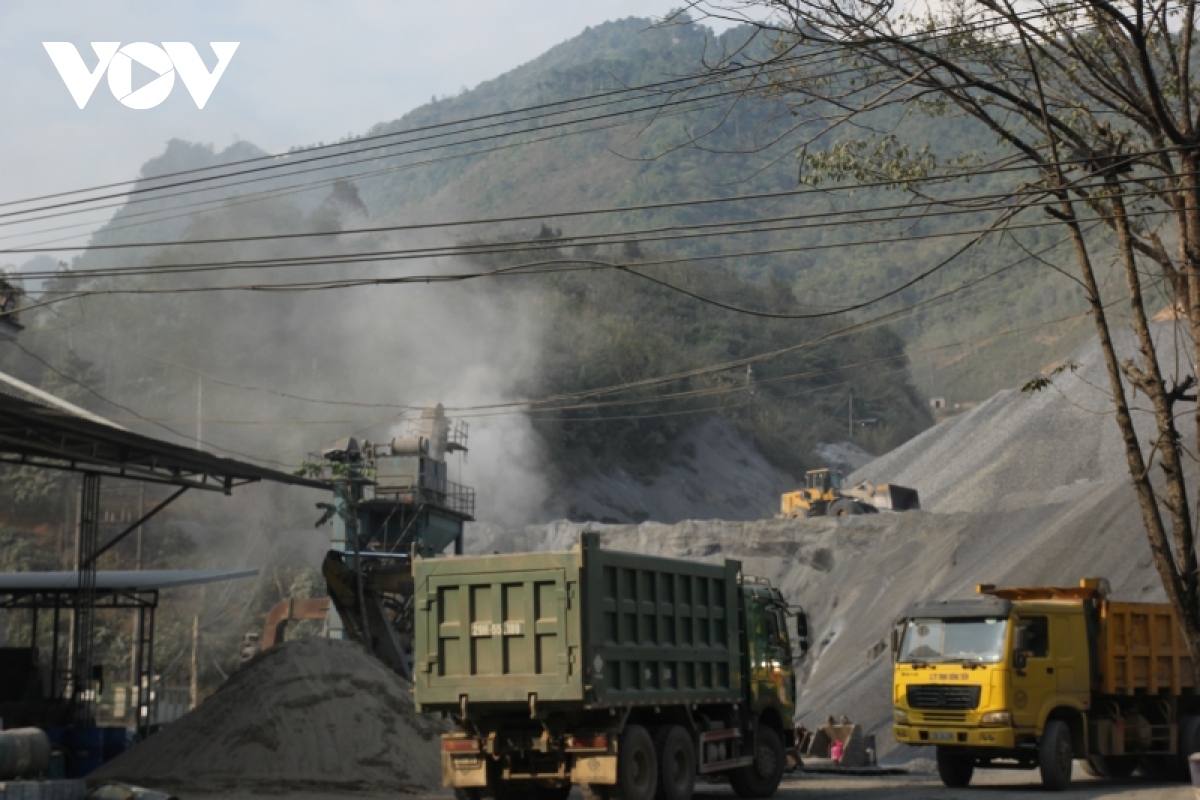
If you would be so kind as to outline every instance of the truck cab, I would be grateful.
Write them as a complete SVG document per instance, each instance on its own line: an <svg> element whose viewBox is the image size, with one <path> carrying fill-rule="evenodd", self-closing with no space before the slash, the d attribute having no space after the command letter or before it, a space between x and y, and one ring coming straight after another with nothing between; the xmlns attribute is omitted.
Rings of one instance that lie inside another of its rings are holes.
<svg viewBox="0 0 1200 800"><path fill-rule="evenodd" d="M746 618L747 658L746 671L752 710L761 719L770 719L778 728L789 746L794 735L791 721L795 715L796 685L794 662L808 650L807 619L803 611L791 612L780 591L766 583L747 579L742 588ZM789 615L796 618L797 638L794 646L789 634L787 620Z"/></svg>

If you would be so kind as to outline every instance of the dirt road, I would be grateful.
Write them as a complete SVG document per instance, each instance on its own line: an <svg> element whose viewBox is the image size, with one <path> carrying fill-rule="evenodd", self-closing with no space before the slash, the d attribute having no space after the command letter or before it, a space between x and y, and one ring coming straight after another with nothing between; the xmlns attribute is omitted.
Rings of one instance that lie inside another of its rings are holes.
<svg viewBox="0 0 1200 800"><path fill-rule="evenodd" d="M1192 787L1176 784L1151 783L1139 778L1124 780L1094 780L1077 771L1076 780L1071 790L1064 793L1042 791L1036 772L980 771L968 789L949 789L943 786L935 774L869 777L847 777L823 775L788 776L775 798L779 800L887 800L891 798L945 800L1031 800L1035 798L1058 798L1074 800L1081 798L1120 798L1124 800L1193 800L1196 796ZM717 785L700 787L697 793L707 797L733 797L726 787Z"/></svg>
<svg viewBox="0 0 1200 800"><path fill-rule="evenodd" d="M1095 780L1084 775L1077 769L1073 789L1063 793L1043 791L1034 772L980 771L969 789L962 790L945 788L935 775L925 774L895 776L849 777L825 775L788 775L774 800L926 800L1037 800L1097 798L1128 800L1195 800L1197 795L1191 787L1177 784L1152 783L1140 778L1121 780ZM353 794L333 796L319 793L281 793L272 795L227 793L218 796L223 800L316 800L384 800L384 796ZM701 800L736 800L727 785L699 783L695 794ZM403 800L453 800L451 792L437 792ZM181 800L217 800L218 795L180 793ZM399 795L389 795L386 800L402 800ZM581 800L577 791L572 793L571 800Z"/></svg>

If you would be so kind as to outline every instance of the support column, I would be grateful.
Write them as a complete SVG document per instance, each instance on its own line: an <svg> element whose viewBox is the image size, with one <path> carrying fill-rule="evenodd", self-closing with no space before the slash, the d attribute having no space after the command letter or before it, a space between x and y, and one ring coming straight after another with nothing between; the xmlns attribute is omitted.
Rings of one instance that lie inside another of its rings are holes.
<svg viewBox="0 0 1200 800"><path fill-rule="evenodd" d="M96 570L95 556L98 544L100 497L100 474L85 473L82 482L80 500L80 514L75 558L78 581L73 618L72 651L69 683L73 722L79 726L93 723L91 671L94 639L94 629Z"/></svg>
<svg viewBox="0 0 1200 800"><path fill-rule="evenodd" d="M350 515L356 513L356 500L361 499L361 490L358 485L350 481L340 481L334 484L333 499L334 513L332 518L333 528L330 541L331 550L347 553L356 553L357 543L353 538L357 532L353 523L349 521ZM333 639L348 639L344 624L333 603L330 603L327 619L327 637Z"/></svg>
<svg viewBox="0 0 1200 800"><path fill-rule="evenodd" d="M140 606L137 613L139 617L138 629L140 633L139 638L136 642L136 692L134 696L135 710L135 724L140 736L144 739L149 733L149 729L154 720L154 708L155 694L153 668L153 650L154 614L158 596L156 591L145 595L139 595Z"/></svg>

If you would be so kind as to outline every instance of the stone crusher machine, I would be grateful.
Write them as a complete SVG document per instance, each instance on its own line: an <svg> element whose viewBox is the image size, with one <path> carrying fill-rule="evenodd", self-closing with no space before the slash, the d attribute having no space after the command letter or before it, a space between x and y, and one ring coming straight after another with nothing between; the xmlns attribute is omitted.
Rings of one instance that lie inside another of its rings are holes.
<svg viewBox="0 0 1200 800"><path fill-rule="evenodd" d="M332 546L321 565L333 611L329 616L330 635L338 639L343 635L368 647L379 659L407 679L412 678L412 553L430 557L452 546L455 553L462 553L464 523L474 519L474 490L448 480L447 455L466 451L466 423L447 419L441 404L424 410L409 434L380 444L344 438L321 453L322 471L335 482L333 503L322 506L333 523Z"/></svg>
<svg viewBox="0 0 1200 800"><path fill-rule="evenodd" d="M806 484L802 489L782 494L780 511L777 517L783 519L822 516L841 516L874 513L881 511L903 511L920 509L918 490L894 484L875 484L864 482L846 488L842 472L825 468L806 472Z"/></svg>

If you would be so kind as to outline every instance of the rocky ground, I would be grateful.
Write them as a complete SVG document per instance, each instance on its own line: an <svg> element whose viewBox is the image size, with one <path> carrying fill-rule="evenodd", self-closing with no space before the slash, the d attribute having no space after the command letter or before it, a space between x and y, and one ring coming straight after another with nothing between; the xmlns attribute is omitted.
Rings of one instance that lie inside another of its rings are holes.
<svg viewBox="0 0 1200 800"><path fill-rule="evenodd" d="M1043 791L1037 782L1036 773L992 771L981 773L967 790L946 789L934 775L918 774L900 776L852 777L796 774L786 777L774 800L890 800L897 797L906 800L1027 800L1056 797L1065 799L1108 798L1115 800L1193 800L1196 790L1182 785L1153 783L1135 778L1120 781L1091 779L1079 773L1071 789L1061 793ZM362 794L180 794L180 800L261 800L268 796L282 800L402 800L409 798L428 800L451 800L453 793L442 791L420 795ZM735 798L726 785L699 783L695 795L702 798ZM571 794L571 800L580 800L582 794L577 790Z"/></svg>

